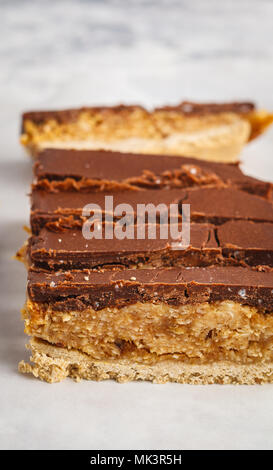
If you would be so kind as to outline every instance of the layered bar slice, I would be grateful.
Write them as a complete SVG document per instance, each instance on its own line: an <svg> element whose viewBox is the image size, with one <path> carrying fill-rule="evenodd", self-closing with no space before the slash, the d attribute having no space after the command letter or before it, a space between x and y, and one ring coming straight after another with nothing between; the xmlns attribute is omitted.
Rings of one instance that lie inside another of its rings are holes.
<svg viewBox="0 0 273 470"><path fill-rule="evenodd" d="M35 190L32 196L32 220L36 233L29 240L28 248L29 262L28 297L23 313L26 333L32 337L29 346L32 352L32 364L20 363L20 371L31 373L49 382L59 381L68 376L78 379L151 380L157 382L174 381L184 383L262 383L273 381L273 333L272 300L273 288L272 203L258 196L230 187L198 187L172 190L128 191L113 193L113 202L131 201L133 215L138 203L159 202L190 202L192 215L190 246L185 250L173 249L173 238L137 239L134 234L133 239L84 239L81 229L80 211L82 204L93 202L103 205L104 193L50 192ZM49 218L56 216L56 210L60 217L78 218L78 228L73 224L63 227L59 220ZM155 224L157 233L163 225ZM104 231L108 222L102 224Z"/></svg>
<svg viewBox="0 0 273 470"><path fill-rule="evenodd" d="M30 347L32 354L32 364L19 363L21 372L30 372L48 382L55 382L70 376L78 380L82 378L99 380L113 378L120 381L133 380L150 380L156 382L173 381L183 383L242 383L247 384L273 382L273 326L272 303L273 281L272 272L260 272L238 267L209 267L205 268L177 268L94 272L86 270L48 273L30 270L28 282L28 298L24 311L26 333L32 336Z"/></svg>
<svg viewBox="0 0 273 470"><path fill-rule="evenodd" d="M253 103L202 104L187 102L183 102L176 106L160 108L149 111L139 106L100 107L73 109L61 111L48 111L28 112L23 115L21 141L34 156L44 148L108 149L134 153L184 155L212 161L232 162L237 161L240 151L247 142L262 133L273 120L273 115L264 111L256 110Z"/></svg>

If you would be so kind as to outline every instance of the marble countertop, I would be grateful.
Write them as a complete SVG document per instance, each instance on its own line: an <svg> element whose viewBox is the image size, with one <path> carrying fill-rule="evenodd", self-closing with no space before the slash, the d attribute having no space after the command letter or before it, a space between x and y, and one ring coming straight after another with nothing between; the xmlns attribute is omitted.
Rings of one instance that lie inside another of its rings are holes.
<svg viewBox="0 0 273 470"><path fill-rule="evenodd" d="M28 357L24 347L26 341L19 312L24 302L26 279L25 269L11 258L26 236L21 227L28 223L29 207L27 195L31 178L31 161L24 154L18 143L20 114L23 110L77 106L85 104L139 103L148 106L176 102L183 99L218 101L239 99L256 101L260 107L273 109L272 83L273 79L272 23L273 3L268 0L239 0L220 2L216 0L90 1L41 1L7 0L0 3L1 30L0 51L0 131L1 143L0 166L0 277L0 391L0 448L19 449L119 449L196 449L243 449L270 449L273 445L273 423L272 386L184 386L176 384L154 385L147 383L131 383L120 385L110 381L98 383L84 382L77 384L69 380L59 384L49 385L17 373L17 362ZM242 155L245 171L251 175L273 180L273 130L247 147Z"/></svg>

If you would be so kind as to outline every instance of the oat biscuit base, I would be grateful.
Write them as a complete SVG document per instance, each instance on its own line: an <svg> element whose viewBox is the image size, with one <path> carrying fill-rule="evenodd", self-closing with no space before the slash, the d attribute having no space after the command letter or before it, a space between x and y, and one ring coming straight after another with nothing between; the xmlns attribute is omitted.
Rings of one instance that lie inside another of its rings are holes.
<svg viewBox="0 0 273 470"><path fill-rule="evenodd" d="M110 360L106 361L96 360L84 353L55 346L32 337L29 347L32 354L31 360L33 364L29 364L21 361L18 368L21 373L31 373L36 377L50 383L59 382L69 376L78 382L82 379L99 381L109 379L113 379L122 382L142 380L158 383L174 382L186 384L258 384L273 382L273 363L264 363L252 365L242 365L226 362L221 362L200 365L188 364L172 360L168 360L150 365L124 360Z"/></svg>

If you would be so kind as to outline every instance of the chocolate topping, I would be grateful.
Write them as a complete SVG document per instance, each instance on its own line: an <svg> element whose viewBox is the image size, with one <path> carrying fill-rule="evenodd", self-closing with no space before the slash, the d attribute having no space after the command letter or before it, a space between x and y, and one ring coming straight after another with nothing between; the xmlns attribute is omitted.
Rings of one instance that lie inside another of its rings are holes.
<svg viewBox="0 0 273 470"><path fill-rule="evenodd" d="M256 224L252 222L240 221L241 222L230 221L216 229L216 237L222 249L222 253L224 257L235 258L238 262L242 261L246 264L254 266L261 265L273 266L273 225L268 223Z"/></svg>
<svg viewBox="0 0 273 470"><path fill-rule="evenodd" d="M58 179L63 179L67 177L72 177L76 179L87 178L101 180L109 180L118 182L135 181L143 176L146 171L157 177L164 175L167 172L171 172L178 171L185 165L193 180L198 170L206 172L210 175L219 175L221 179L226 180L231 179L239 181L244 181L249 178L244 176L237 165L205 162L192 158L176 156L134 154L100 150L80 150L46 149L40 153L34 168L35 175L39 178ZM198 167L192 169L191 166Z"/></svg>
<svg viewBox="0 0 273 470"><path fill-rule="evenodd" d="M107 215L112 215L115 221L122 217L122 211L117 212L118 206L126 204L126 214L132 214L134 220L136 220L137 214L137 204L154 204L155 208L152 212L151 208L149 212L155 214L157 222L160 218L160 214L166 218L166 224L169 218L168 214L171 203L177 203L187 197L185 190L179 190L159 191L155 190L135 192L131 191L117 192L105 194L102 192L93 193L71 192L62 192L52 193L45 191L34 189L32 193L31 227L34 234L38 234L41 228L45 226L50 227L54 230L59 228L80 227L87 218L82 216L83 208L88 204L96 204L101 208L103 221ZM113 196L113 205L111 209L111 203L107 203L105 196ZM156 206L163 203L167 207L165 209ZM144 221L148 218L147 212ZM95 212L99 216L98 211ZM90 216L94 214L90 212Z"/></svg>
<svg viewBox="0 0 273 470"><path fill-rule="evenodd" d="M250 220L258 222L273 222L273 207L272 203L257 196L248 194L240 190L232 188L217 188L213 187L209 188L187 189L187 195L182 202L191 205L191 221L205 221L217 224L221 223L229 219L242 220Z"/></svg>
<svg viewBox="0 0 273 470"><path fill-rule="evenodd" d="M130 113L136 110L140 110L148 115L153 113L138 105L132 105L130 106L121 104L116 106L85 107L73 109L45 111L34 111L23 113L22 132L24 129L24 122L29 119L37 124L40 124L52 119L56 120L59 124L76 121L82 112L89 112L94 113L98 112L103 113L108 113L122 115ZM247 113L255 109L255 104L247 102L215 103L196 103L185 101L176 106L168 106L160 108L156 108L155 111L161 110L168 111L176 111L188 115L203 115L227 112L240 113Z"/></svg>
<svg viewBox="0 0 273 470"><path fill-rule="evenodd" d="M155 206L156 219L159 220L161 214L166 214L166 223L170 212L170 204L178 204L180 215L182 203L191 204L191 222L203 222L219 224L231 219L238 220L250 220L260 222L273 222L273 204L261 198L236 189L228 188L203 187L190 189L174 189L166 191L151 190L147 191L126 191L113 193L113 209L109 209L105 198L106 194L99 192L95 193L65 192L49 193L45 191L34 189L32 195L31 225L34 234L38 234L41 228L46 226L55 230L59 227L66 228L80 226L86 218L82 217L83 207L87 204L96 204L102 209L103 220L106 214L112 214L114 220L118 220L122 214L117 215L116 209L119 204L128 204L126 212L134 214L134 221L137 217L137 204L151 204ZM166 210L160 209L160 204L166 204ZM147 212L145 220L147 221Z"/></svg>
<svg viewBox="0 0 273 470"><path fill-rule="evenodd" d="M131 154L107 151L85 151L54 149L48 149L41 152L34 167L38 187L51 191L61 190L102 191L149 189L158 189L181 188L210 185L219 186L233 186L251 193L257 194L267 198L271 198L272 184L244 175L236 164L227 164L207 162L185 157L158 155Z"/></svg>
<svg viewBox="0 0 273 470"><path fill-rule="evenodd" d="M28 291L30 299L37 302L54 303L54 309L69 310L77 309L81 310L90 305L97 310L107 307L120 307L137 302L165 302L172 305L206 302L213 302L227 300L238 302L243 305L255 306L265 312L270 311L272 307L273 278L272 273L252 271L246 268L232 267L211 267L207 268L180 268L135 270L94 272L84 271L77 271L50 273L38 272L34 270L29 270Z"/></svg>
<svg viewBox="0 0 273 470"><path fill-rule="evenodd" d="M186 250L182 249L181 238L173 239L170 230L170 225L160 225L146 226L144 234L145 239L137 239L137 226L131 226L133 239L118 239L122 230L117 231L117 223L113 232L114 239L105 239L105 228L107 224L102 227L102 239L96 239L86 240L80 230L68 230L57 233L42 229L38 236L31 237L29 247L29 254L31 262L40 267L50 269L69 269L92 268L100 266L111 265L136 266L136 265L171 266L175 265L180 266L204 266L215 263L220 252L215 239L213 229L208 225L192 224L190 245ZM161 233L167 239L160 238ZM157 237L149 240L149 232L151 237Z"/></svg>
<svg viewBox="0 0 273 470"><path fill-rule="evenodd" d="M112 239L105 239L105 225L100 225L101 231L101 239L95 238L86 240L80 230L65 230L61 232L53 232L43 228L38 236L34 236L30 239L29 246L30 261L38 267L49 269L74 269L99 267L109 265L136 266L140 265L165 266L203 266L217 264L227 265L232 264L256 266L264 265L273 267L273 225L264 223L257 224L245 221L230 221L215 229L207 224L191 224L190 239L190 246L185 249L174 239L170 230L170 225L153 225L154 232L150 232L154 239L150 238L147 225L144 232L145 239L137 239L137 227L132 225L130 233L133 239L120 239L121 228L116 223L113 232ZM165 234L168 238L163 239L161 234Z"/></svg>
<svg viewBox="0 0 273 470"><path fill-rule="evenodd" d="M254 103L250 102L244 102L218 103L196 103L188 101L184 101L179 104L174 106L168 106L156 108L157 111L171 111L180 112L187 115L196 115L217 114L225 112L229 112L242 114L252 112L255 108Z"/></svg>

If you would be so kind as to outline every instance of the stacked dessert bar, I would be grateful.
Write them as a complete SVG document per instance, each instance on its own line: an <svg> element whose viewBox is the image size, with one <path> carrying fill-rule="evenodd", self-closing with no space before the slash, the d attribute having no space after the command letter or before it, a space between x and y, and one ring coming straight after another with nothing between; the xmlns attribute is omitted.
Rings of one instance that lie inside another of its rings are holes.
<svg viewBox="0 0 273 470"><path fill-rule="evenodd" d="M26 113L23 120L22 140L35 157L31 202L31 236L18 255L28 266L27 302L23 311L26 333L30 336L31 364L20 362L19 369L49 382L59 381L67 377L99 380L111 378L121 381L131 380L172 381L183 383L254 383L273 382L273 241L272 184L244 175L236 163L223 163L235 159L244 142L262 132L273 116L258 111L250 104L202 105L183 103L177 107L148 111L140 107L94 108L55 112ZM172 225L169 208L176 205L178 222L183 220L183 204L190 205L190 244L184 249L174 242L169 230ZM110 222L116 228L123 218L123 212L114 210L121 204L128 207L133 233L133 237L107 238L106 234ZM83 228L91 215L82 209L91 204L103 210L92 215L102 238L84 237ZM137 237L138 209L144 208L142 222L143 236ZM145 210L152 206L154 238L147 238L151 213ZM235 130L246 127L239 140ZM162 224L167 227L167 236L161 237ZM186 151L199 158L180 156ZM105 202L110 195L113 204L108 206ZM167 155L169 149L176 155Z"/></svg>

